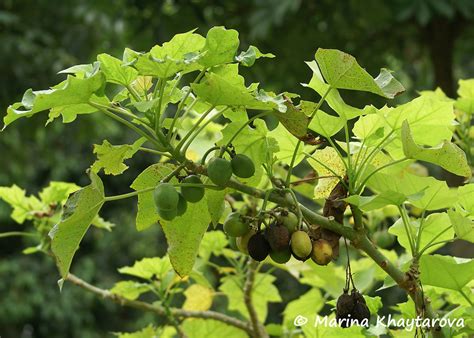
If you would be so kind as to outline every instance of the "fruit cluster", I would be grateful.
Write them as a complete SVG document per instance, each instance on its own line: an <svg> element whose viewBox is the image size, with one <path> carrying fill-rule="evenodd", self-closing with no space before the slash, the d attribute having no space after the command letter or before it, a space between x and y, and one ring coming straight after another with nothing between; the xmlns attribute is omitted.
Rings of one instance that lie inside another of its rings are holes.
<svg viewBox="0 0 474 338"><path fill-rule="evenodd" d="M370 318L370 312L366 304L364 297L354 288L349 295L348 290L344 290L344 293L338 298L336 306L336 318L342 327L346 328L350 326L356 319L359 326L368 326L368 322Z"/></svg>
<svg viewBox="0 0 474 338"><path fill-rule="evenodd" d="M323 238L312 239L308 233L304 231L300 225L298 217L294 213L287 210L281 210L276 216L276 220L264 228L263 230L258 227L252 226L252 218L247 217L236 211L229 214L224 223L224 231L230 238L230 244L239 250L250 255L255 261L263 261L268 255L275 262L281 264L287 263L292 256L299 260L304 261L310 258L316 263L320 265L326 265L333 259L333 252L331 244Z"/></svg>
<svg viewBox="0 0 474 338"><path fill-rule="evenodd" d="M220 157L215 157L210 160L207 166L207 173L209 178L212 182L218 186L225 186L229 181L233 174L238 177L243 178L248 178L252 177L255 173L255 166L252 160L248 156L241 154L237 154L232 157L231 162L225 159Z"/></svg>

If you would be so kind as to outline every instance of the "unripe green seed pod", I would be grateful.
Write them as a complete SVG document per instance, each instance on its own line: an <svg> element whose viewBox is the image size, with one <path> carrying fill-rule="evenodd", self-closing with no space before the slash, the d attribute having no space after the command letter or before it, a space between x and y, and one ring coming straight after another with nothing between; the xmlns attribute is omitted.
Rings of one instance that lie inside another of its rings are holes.
<svg viewBox="0 0 474 338"><path fill-rule="evenodd" d="M243 221L240 213L238 212L233 212L229 214L224 222L223 227L225 233L229 236L235 237L239 237L245 235L249 230L249 226Z"/></svg>
<svg viewBox="0 0 474 338"><path fill-rule="evenodd" d="M300 259L304 259L310 255L312 251L312 245L311 240L309 236L306 232L300 230L295 232L294 232L291 237L291 249L293 253L296 257Z"/></svg>
<svg viewBox="0 0 474 338"><path fill-rule="evenodd" d="M252 177L255 173L255 166L253 162L248 156L242 154L238 154L232 158L231 163L233 173L238 177L243 178L248 178Z"/></svg>
<svg viewBox="0 0 474 338"><path fill-rule="evenodd" d="M231 178L232 174L232 168L230 162L222 158L212 158L209 162L207 169L208 176L211 181L215 184L219 186L225 186Z"/></svg>
<svg viewBox="0 0 474 338"><path fill-rule="evenodd" d="M170 183L161 183L154 189L154 198L155 204L158 209L170 211L168 210L176 210L178 203L179 195L174 186Z"/></svg>
<svg viewBox="0 0 474 338"><path fill-rule="evenodd" d="M290 260L291 256L291 252L289 248L284 249L286 250L278 251L272 251L270 254L271 259L275 262L280 264L284 264Z"/></svg>
<svg viewBox="0 0 474 338"><path fill-rule="evenodd" d="M205 192L204 188L200 187L190 187L182 186L181 189L181 193L185 199L187 201L193 203L199 202L203 197ZM183 179L181 183L188 184L186 183L198 184L202 184L202 182L198 176L196 175L190 175Z"/></svg>

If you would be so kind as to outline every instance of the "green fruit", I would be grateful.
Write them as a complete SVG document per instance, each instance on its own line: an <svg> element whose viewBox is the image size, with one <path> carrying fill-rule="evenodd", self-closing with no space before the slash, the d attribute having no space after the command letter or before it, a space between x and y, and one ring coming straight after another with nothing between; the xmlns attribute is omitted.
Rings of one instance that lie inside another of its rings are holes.
<svg viewBox="0 0 474 338"><path fill-rule="evenodd" d="M291 249L293 253L296 257L300 259L304 259L310 255L312 251L312 244L311 240L309 236L306 232L300 230L295 232L294 232L291 237Z"/></svg>
<svg viewBox="0 0 474 338"><path fill-rule="evenodd" d="M245 235L249 230L249 226L244 222L243 221L240 213L238 212L231 212L227 217L223 225L224 232L229 236L235 237L239 237Z"/></svg>
<svg viewBox="0 0 474 338"><path fill-rule="evenodd" d="M179 195L174 186L170 183L161 183L155 188L154 193L154 198L155 204L158 209L168 211L172 210L176 210L178 203L179 199Z"/></svg>
<svg viewBox="0 0 474 338"><path fill-rule="evenodd" d="M312 245L311 259L317 264L320 265L325 265L329 264L332 259L333 250L329 242L323 239L320 239L313 242Z"/></svg>
<svg viewBox="0 0 474 338"><path fill-rule="evenodd" d="M215 184L219 186L225 186L231 178L232 174L232 168L230 162L222 158L212 158L209 162L207 169L207 173L210 180Z"/></svg>
<svg viewBox="0 0 474 338"><path fill-rule="evenodd" d="M238 154L232 158L231 163L233 173L238 177L243 178L248 178L252 177L255 173L255 166L252 160L247 156L242 154Z"/></svg>
<svg viewBox="0 0 474 338"><path fill-rule="evenodd" d="M174 219L177 215L177 209L170 210L166 210L160 209L158 207L157 211L160 217L165 220L168 221L170 221Z"/></svg>
<svg viewBox="0 0 474 338"><path fill-rule="evenodd" d="M275 262L280 264L284 264L290 260L291 256L291 252L288 247L287 249L280 251L272 251L270 254L271 259Z"/></svg>
<svg viewBox="0 0 474 338"><path fill-rule="evenodd" d="M179 194L179 198L177 208L177 216L181 216L182 215L186 212L187 208L187 202L181 194Z"/></svg>
<svg viewBox="0 0 474 338"><path fill-rule="evenodd" d="M271 249L263 233L260 232L255 234L251 237L250 238L248 242L248 250L249 254L254 260L258 261L262 261L267 257L270 252Z"/></svg>
<svg viewBox="0 0 474 338"><path fill-rule="evenodd" d="M236 251L240 250L239 249L237 245L237 238L235 237L228 237L229 243L229 247L234 250Z"/></svg>
<svg viewBox="0 0 474 338"><path fill-rule="evenodd" d="M237 246L240 251L246 254L248 254L248 243L250 238L256 233L255 230L251 229L250 230L250 231L244 235L240 237L237 238L236 241Z"/></svg>
<svg viewBox="0 0 474 338"><path fill-rule="evenodd" d="M181 193L186 201L193 203L199 202L203 197L205 192L204 188L200 187L190 187L182 186L181 189ZM198 176L196 175L190 175L183 179L182 183L202 184L202 182Z"/></svg>
<svg viewBox="0 0 474 338"><path fill-rule="evenodd" d="M297 230L298 226L298 216L291 212L287 212L286 214L283 214L279 216L279 222L287 228L290 234L291 234Z"/></svg>
<svg viewBox="0 0 474 338"><path fill-rule="evenodd" d="M385 231L376 231L373 235L373 240L377 246L381 247L382 248L387 248L391 246L395 241L395 236L392 235L387 232L387 230L383 230Z"/></svg>

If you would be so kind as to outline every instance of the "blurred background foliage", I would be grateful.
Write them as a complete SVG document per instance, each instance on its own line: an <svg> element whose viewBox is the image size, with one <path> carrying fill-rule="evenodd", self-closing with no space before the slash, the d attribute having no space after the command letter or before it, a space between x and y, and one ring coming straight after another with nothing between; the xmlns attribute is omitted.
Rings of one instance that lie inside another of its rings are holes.
<svg viewBox="0 0 474 338"><path fill-rule="evenodd" d="M455 96L457 79L474 77L474 2L469 0L345 0L341 1L321 0L208 0L117 0L51 1L1 0L0 5L0 107L4 113L8 104L19 100L26 88L43 89L62 80L56 72L75 64L92 62L97 53L106 52L119 57L124 47L147 51L155 44L167 40L177 33L197 28L202 35L215 24L239 30L243 50L251 43L278 56L273 60L259 62L248 74L248 81L259 81L267 90L298 92L306 99L315 99L314 94L299 85L309 80L310 73L303 61L312 60L317 47L340 49L356 56L360 64L375 76L382 66L393 70L408 90L398 101L406 101L416 94L416 90L433 89L439 85L450 97ZM103 337L106 332L135 330L144 326L151 320L146 315L104 302L69 285L64 288L61 297L54 286L59 276L52 261L41 255L23 256L21 250L27 240L16 238L0 241L0 334L4 337ZM106 138L112 143L124 143L132 137L113 122L97 114L83 117L68 126L55 121L44 129L45 115L19 121L0 135L1 166L0 186L18 185L35 194L51 180L76 182L83 185L87 183L85 171L93 160L92 145ZM73 271L88 280L108 288L117 277L116 269L144 256L162 255L165 250L164 238L157 227L138 234L134 228L134 211L127 201L108 204L102 213L103 217L117 224L111 234L94 228L86 235ZM132 179L155 159L146 158L135 163L124 175L105 180L109 195L126 192ZM2 232L20 229L9 218L10 210L3 202L0 206L0 224ZM283 301L292 300L304 291L284 284ZM346 100L355 105L363 105L362 97L351 94ZM277 318L282 308L272 309L271 317ZM379 106L383 101L374 101Z"/></svg>

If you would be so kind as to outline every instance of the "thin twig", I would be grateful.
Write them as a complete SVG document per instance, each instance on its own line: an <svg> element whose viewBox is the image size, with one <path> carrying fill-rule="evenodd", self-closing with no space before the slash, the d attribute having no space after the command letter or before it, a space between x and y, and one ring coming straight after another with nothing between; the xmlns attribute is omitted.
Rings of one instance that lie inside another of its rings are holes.
<svg viewBox="0 0 474 338"><path fill-rule="evenodd" d="M68 274L66 280L84 289L102 297L102 298L110 300L122 306L125 306L157 314L161 316L166 316L166 311L162 306L154 305L144 302L136 300L130 300L112 293L108 290L101 289L91 284L72 274ZM170 308L172 315L178 318L194 318L213 319L235 327L244 331L251 335L254 334L250 324L250 323L245 322L215 311L193 311L174 308Z"/></svg>
<svg viewBox="0 0 474 338"><path fill-rule="evenodd" d="M251 336L257 338L267 338L269 337L265 330L263 326L259 321L255 308L252 301L252 297L253 285L255 280L255 276L256 270L258 266L258 262L255 261L249 257L247 265L247 273L246 280L244 286L244 301L250 316L251 321L253 329Z"/></svg>

